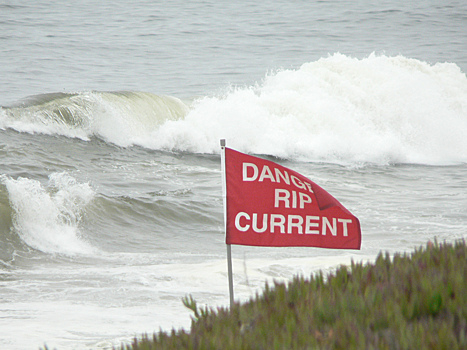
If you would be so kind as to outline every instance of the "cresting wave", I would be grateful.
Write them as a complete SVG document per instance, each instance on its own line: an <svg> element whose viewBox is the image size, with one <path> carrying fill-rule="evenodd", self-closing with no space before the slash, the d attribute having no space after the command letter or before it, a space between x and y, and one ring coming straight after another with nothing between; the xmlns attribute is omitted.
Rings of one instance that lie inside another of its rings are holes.
<svg viewBox="0 0 467 350"><path fill-rule="evenodd" d="M0 128L11 128L21 132L52 134L74 137L86 140L93 136L99 137L109 142L124 146L131 146L139 136L155 129L168 120L176 120L184 117L188 111L188 107L180 100L174 97L157 95L143 92L84 92L80 93L55 93L32 96L14 106L4 108L0 114Z"/></svg>
<svg viewBox="0 0 467 350"><path fill-rule="evenodd" d="M3 219L0 228L0 242L11 249L2 249L2 254L9 254L25 245L29 247L46 253L71 255L80 254L91 254L95 252L95 248L91 246L81 234L79 227L87 205L91 202L95 195L89 185L79 183L66 173L54 173L49 176L48 184L43 185L39 181L26 178L13 179L6 176L0 177L0 212ZM1 255L0 260L8 261L9 257Z"/></svg>
<svg viewBox="0 0 467 350"><path fill-rule="evenodd" d="M454 63L437 63L433 65L414 59L371 55L361 60L338 54L314 62L306 63L296 70L283 70L267 76L262 83L251 87L235 88L219 96L207 97L195 101L190 107L174 97L162 97L145 93L89 93L48 95L14 108L4 108L0 116L0 127L29 132L52 133L85 139L96 136L121 146L139 145L147 148L204 153L217 153L219 138L228 138L229 145L247 153L266 154L299 160L333 162L351 164L368 162L377 164L400 163L449 164L467 161L467 77Z"/></svg>

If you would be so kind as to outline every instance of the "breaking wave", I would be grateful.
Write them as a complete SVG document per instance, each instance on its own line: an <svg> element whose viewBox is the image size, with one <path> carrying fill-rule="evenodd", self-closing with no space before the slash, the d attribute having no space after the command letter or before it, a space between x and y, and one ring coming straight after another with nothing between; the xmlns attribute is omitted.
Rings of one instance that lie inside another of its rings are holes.
<svg viewBox="0 0 467 350"><path fill-rule="evenodd" d="M188 105L176 98L139 92L95 92L72 94L54 94L37 96L18 105L0 110L0 127L13 129L24 132L57 134L88 140L92 135L123 147L135 145L153 149L202 153L219 153L219 139L225 138L230 146L247 153L265 154L298 160L346 163L372 163L381 164L400 163L447 164L467 162L467 77L454 63L429 63L400 56L392 57L371 55L361 60L338 54L314 62L306 63L296 70L282 70L266 76L263 82L254 86L232 88L220 95L201 98Z"/></svg>
<svg viewBox="0 0 467 350"><path fill-rule="evenodd" d="M188 111L188 107L180 100L174 97L157 95L143 92L84 92L80 93L55 93L32 96L11 107L3 108L3 115L0 113L0 128L11 128L21 132L55 134L87 140L91 137L95 136L120 146L129 146L137 142L140 136L152 131L168 120L176 120L184 117Z"/></svg>
<svg viewBox="0 0 467 350"><path fill-rule="evenodd" d="M207 97L197 102L184 120L168 121L158 128L146 142L149 147L187 150L194 152L216 152L220 138L226 138L228 145L245 152L271 155L299 160L350 163L370 162L379 164L400 163L445 164L467 161L467 78L457 65L446 63L430 64L401 56L391 57L370 55L367 59L358 60L339 54L303 65L297 70L284 70L266 77L262 85L246 88L236 89L220 97Z"/></svg>
<svg viewBox="0 0 467 350"><path fill-rule="evenodd" d="M11 246L10 253L15 249L25 244L29 247L45 253L70 255L79 254L88 254L95 252L95 248L88 243L80 230L80 224L88 204L94 197L94 192L88 184L81 184L66 173L54 173L49 176L48 184L43 185L37 180L25 178L14 179L4 176L0 178L1 212L3 218L0 233L0 241ZM7 260L2 256L3 261Z"/></svg>

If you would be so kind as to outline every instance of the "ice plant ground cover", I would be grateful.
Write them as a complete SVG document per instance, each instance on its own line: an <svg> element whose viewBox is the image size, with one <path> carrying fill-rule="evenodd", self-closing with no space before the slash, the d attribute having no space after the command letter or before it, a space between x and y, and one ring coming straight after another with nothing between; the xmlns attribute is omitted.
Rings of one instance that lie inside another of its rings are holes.
<svg viewBox="0 0 467 350"><path fill-rule="evenodd" d="M308 278L298 277L286 284L278 282L272 286L266 284L263 293L243 304L237 304L232 308L201 308L191 296L184 298L183 303L194 312L190 331L158 332L151 337L147 335L129 345L122 345L121 350L172 349L343 349L466 349L467 342L467 248L464 240L453 243L430 243L410 253L394 254L380 253L374 263L353 263L349 266L341 266L327 276L319 273Z"/></svg>

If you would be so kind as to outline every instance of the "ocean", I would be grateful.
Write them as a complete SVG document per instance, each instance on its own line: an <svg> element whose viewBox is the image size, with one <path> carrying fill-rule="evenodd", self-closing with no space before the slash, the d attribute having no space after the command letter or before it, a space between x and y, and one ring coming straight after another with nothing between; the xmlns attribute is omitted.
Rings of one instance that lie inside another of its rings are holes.
<svg viewBox="0 0 467 350"><path fill-rule="evenodd" d="M219 139L225 139L230 148L274 161L301 173L333 195L361 221L362 250L340 250L309 248L275 248L232 246L235 297L238 302L249 300L262 290L267 282L291 280L295 275L309 276L318 271L327 273L344 263L373 261L380 252L396 253L409 252L432 241L449 242L467 238L467 3L463 1L270 1L120 1L2 1L0 10L0 348L10 350L36 349L43 346L60 349L108 349L126 344L145 333L190 327L192 312L183 306L181 298L190 295L201 305L215 308L229 305Z"/></svg>

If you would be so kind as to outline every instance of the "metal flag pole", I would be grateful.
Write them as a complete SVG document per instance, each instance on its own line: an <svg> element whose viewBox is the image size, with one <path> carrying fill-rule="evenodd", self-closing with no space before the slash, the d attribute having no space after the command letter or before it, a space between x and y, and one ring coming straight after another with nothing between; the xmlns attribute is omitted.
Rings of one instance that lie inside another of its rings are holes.
<svg viewBox="0 0 467 350"><path fill-rule="evenodd" d="M226 143L225 139L220 139L221 153L221 157L222 179L223 199L224 215L224 231L227 235L227 197L226 180L225 157L225 149ZM231 250L231 245L226 243L227 249L227 255L228 277L229 283L230 305L231 309L233 308L234 304L233 275L232 263Z"/></svg>

